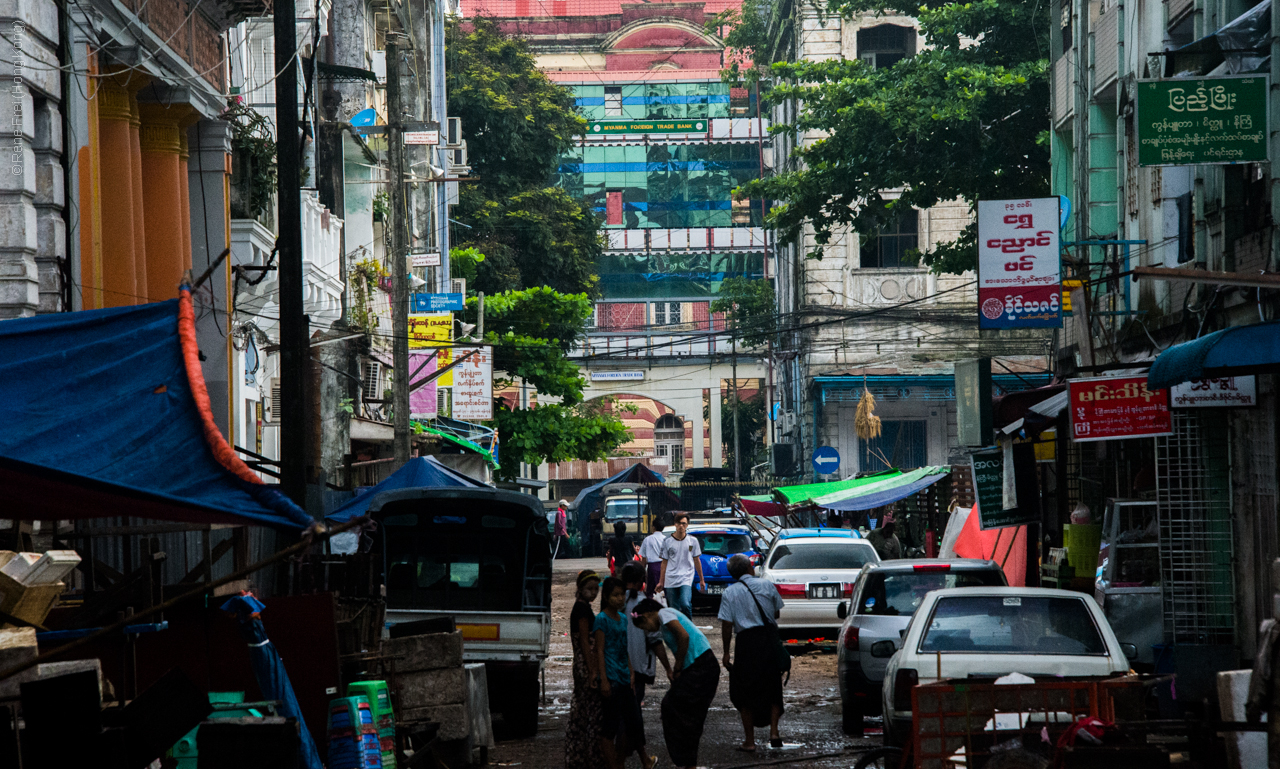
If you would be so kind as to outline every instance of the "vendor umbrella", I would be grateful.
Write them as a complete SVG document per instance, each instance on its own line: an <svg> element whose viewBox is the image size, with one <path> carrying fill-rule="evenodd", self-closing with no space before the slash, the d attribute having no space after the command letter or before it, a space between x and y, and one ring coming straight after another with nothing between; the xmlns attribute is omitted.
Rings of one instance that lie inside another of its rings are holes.
<svg viewBox="0 0 1280 769"><path fill-rule="evenodd" d="M299 754L299 766L309 769L324 769L315 744L305 723L293 688L278 651L267 635L259 614L266 606L251 595L234 596L222 605L222 610L235 613L240 621L240 630L248 645L252 669L262 694L266 699L280 701L279 715L297 720L300 735Z"/></svg>

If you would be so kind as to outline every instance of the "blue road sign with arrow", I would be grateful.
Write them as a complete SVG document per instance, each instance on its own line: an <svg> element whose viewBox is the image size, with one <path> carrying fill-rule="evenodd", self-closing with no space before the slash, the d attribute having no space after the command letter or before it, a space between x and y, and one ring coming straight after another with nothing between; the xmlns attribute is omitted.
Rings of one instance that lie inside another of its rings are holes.
<svg viewBox="0 0 1280 769"><path fill-rule="evenodd" d="M838 471L840 464L840 457L838 451L832 447L825 446L817 448L812 458L812 463L816 471L821 474L832 474Z"/></svg>

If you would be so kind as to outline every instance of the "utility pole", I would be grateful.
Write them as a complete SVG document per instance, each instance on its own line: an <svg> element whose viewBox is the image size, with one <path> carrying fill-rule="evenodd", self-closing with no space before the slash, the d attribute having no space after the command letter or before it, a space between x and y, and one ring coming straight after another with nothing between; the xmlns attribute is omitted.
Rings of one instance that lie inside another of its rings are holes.
<svg viewBox="0 0 1280 769"><path fill-rule="evenodd" d="M479 343L483 344L484 334L485 296L483 291L477 292L478 306L478 318L476 330L476 338Z"/></svg>
<svg viewBox="0 0 1280 769"><path fill-rule="evenodd" d="M297 94L298 84L295 0L276 0L274 7L275 68L277 72L275 91L277 129L278 197L278 277L281 359L281 435L280 458L282 491L299 505L305 506L308 452L308 400L306 396L306 379L309 375L310 359L307 320L304 314L300 190L300 145Z"/></svg>
<svg viewBox="0 0 1280 769"><path fill-rule="evenodd" d="M393 365L394 369L393 392L393 448L396 468L409 461L411 448L410 399L408 340L407 227L407 193L404 180L403 111L401 95L399 46L398 36L389 36L386 43L388 111L388 160L392 177L391 198L391 242Z"/></svg>
<svg viewBox="0 0 1280 769"><path fill-rule="evenodd" d="M734 474L735 483L741 483L740 471L741 467L740 447L741 449L740 435L738 384L736 373L737 364L736 347L736 335L739 324L735 321L735 331L731 339L732 346L731 367L731 372L733 380L732 392L733 402L733 440Z"/></svg>

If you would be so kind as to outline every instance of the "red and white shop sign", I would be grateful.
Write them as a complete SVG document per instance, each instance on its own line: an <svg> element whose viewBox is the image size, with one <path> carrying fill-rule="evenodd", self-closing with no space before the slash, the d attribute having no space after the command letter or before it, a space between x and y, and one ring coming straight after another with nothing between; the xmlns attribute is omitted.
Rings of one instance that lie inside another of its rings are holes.
<svg viewBox="0 0 1280 769"><path fill-rule="evenodd" d="M1068 384L1072 438L1077 442L1147 437L1172 434L1172 418L1169 406L1168 389L1148 390L1146 376L1070 380Z"/></svg>
<svg viewBox="0 0 1280 769"><path fill-rule="evenodd" d="M1060 225L1060 200L1056 198L986 201L978 201L978 281L979 327L985 329L1028 328L1061 328Z"/></svg>

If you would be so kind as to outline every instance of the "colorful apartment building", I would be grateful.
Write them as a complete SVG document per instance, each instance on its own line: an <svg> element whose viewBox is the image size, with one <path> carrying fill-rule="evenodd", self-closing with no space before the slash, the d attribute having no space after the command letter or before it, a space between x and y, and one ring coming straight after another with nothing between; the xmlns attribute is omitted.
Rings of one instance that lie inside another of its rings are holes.
<svg viewBox="0 0 1280 769"><path fill-rule="evenodd" d="M588 398L612 396L641 407L626 418L635 439L623 448L630 456L645 457L656 471L680 474L687 467L721 467L721 405L730 387L732 346L722 319L710 311L724 280L733 277L769 279L771 270L760 201L733 201L732 190L761 175L770 152L754 92L721 82L725 43L706 26L719 13L738 4L729 0L635 3L612 0L473 0L463 3L464 15L492 17L505 32L525 37L547 76L572 90L589 128L576 147L560 160L556 181L566 190L589 201L605 223L608 244L598 266L601 295L596 307L595 326L577 357L588 379ZM760 351L739 351L737 374L743 389L759 390L765 374ZM549 468L551 481L594 477L589 464Z"/></svg>

